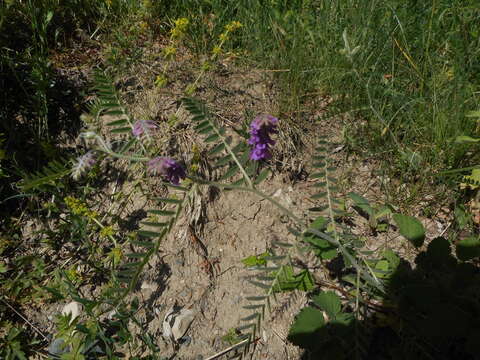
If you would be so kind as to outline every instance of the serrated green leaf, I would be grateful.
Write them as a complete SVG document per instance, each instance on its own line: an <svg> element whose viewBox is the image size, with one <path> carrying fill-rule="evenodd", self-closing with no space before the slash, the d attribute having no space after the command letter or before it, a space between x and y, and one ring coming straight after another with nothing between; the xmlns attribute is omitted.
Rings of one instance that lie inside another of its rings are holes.
<svg viewBox="0 0 480 360"><path fill-rule="evenodd" d="M258 255L252 255L241 260L241 261L245 266L249 267L260 266L264 266L267 264L267 260L264 258L270 255L268 251L263 253Z"/></svg>
<svg viewBox="0 0 480 360"><path fill-rule="evenodd" d="M412 243L415 247L419 247L423 244L425 237L425 231L423 226L419 220L413 217L396 213L398 214L393 214L393 218L399 229L400 234Z"/></svg>
<svg viewBox="0 0 480 360"><path fill-rule="evenodd" d="M312 298L313 301L318 307L326 312L330 319L332 319L336 317L339 312L340 314L341 308L341 301L338 295L331 291L322 292Z"/></svg>

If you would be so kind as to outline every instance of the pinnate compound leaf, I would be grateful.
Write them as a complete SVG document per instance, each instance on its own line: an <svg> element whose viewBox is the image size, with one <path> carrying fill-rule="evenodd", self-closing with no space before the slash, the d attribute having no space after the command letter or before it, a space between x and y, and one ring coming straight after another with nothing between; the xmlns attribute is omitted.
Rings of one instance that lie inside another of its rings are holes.
<svg viewBox="0 0 480 360"><path fill-rule="evenodd" d="M298 346L305 348L310 348L314 343L318 337L318 333L325 325L324 317L320 310L310 307L305 307L300 311L290 329L288 336L288 340Z"/></svg>
<svg viewBox="0 0 480 360"><path fill-rule="evenodd" d="M313 302L319 307L326 312L331 319L335 318L339 314L341 310L341 303L340 299L338 295L331 291L323 292L313 297Z"/></svg>
<svg viewBox="0 0 480 360"><path fill-rule="evenodd" d="M396 213L397 214L393 214L393 218L399 229L400 234L412 243L415 247L419 247L423 244L425 237L425 230L423 226L419 220L414 217Z"/></svg>

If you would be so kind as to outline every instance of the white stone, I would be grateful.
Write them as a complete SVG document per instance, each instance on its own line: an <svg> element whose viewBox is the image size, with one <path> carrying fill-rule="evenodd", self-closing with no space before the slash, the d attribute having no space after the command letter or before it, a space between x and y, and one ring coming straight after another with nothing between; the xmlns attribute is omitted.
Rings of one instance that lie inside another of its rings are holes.
<svg viewBox="0 0 480 360"><path fill-rule="evenodd" d="M71 314L71 322L78 317L81 313L83 308L81 304L75 301L74 301L64 306L64 307L61 312L61 314L65 316L69 314Z"/></svg>

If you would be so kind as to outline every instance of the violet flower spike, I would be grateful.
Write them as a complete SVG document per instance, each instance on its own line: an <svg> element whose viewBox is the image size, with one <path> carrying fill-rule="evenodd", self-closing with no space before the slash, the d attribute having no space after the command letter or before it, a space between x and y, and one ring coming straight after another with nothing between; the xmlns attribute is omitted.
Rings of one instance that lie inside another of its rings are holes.
<svg viewBox="0 0 480 360"><path fill-rule="evenodd" d="M167 181L175 185L179 185L180 179L185 179L186 175L185 171L181 165L173 159L164 157L156 157L148 162L148 171L154 175L159 175Z"/></svg>
<svg viewBox="0 0 480 360"><path fill-rule="evenodd" d="M142 136L151 134L152 131L158 129L158 126L154 121L150 120L137 120L134 124L133 126L132 133L134 137L141 138Z"/></svg>
<svg viewBox="0 0 480 360"><path fill-rule="evenodd" d="M93 167L96 162L95 153L91 150L79 157L78 157L72 169L72 177L74 180L78 180L82 175L92 167Z"/></svg>
<svg viewBox="0 0 480 360"><path fill-rule="evenodd" d="M271 154L270 147L274 145L275 141L271 139L270 134L276 134L277 132L278 119L270 115L258 115L252 122L250 126L250 138L247 143L254 146L250 153L250 159L258 161L259 160L267 159L271 158Z"/></svg>

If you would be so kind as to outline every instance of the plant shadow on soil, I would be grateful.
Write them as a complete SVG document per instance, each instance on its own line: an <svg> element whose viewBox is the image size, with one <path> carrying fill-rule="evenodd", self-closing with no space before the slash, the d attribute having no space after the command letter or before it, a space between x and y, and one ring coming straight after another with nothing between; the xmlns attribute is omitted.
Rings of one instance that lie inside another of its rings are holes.
<svg viewBox="0 0 480 360"><path fill-rule="evenodd" d="M474 360L480 358L480 268L470 263L459 262L451 253L450 244L446 239L439 237L431 242L426 250L417 255L415 268L405 261L401 261L387 283L386 291L381 312L377 309L367 315L364 320L347 322L331 321L311 332L297 334L290 340L305 349L301 360L326 359L454 359Z"/></svg>

